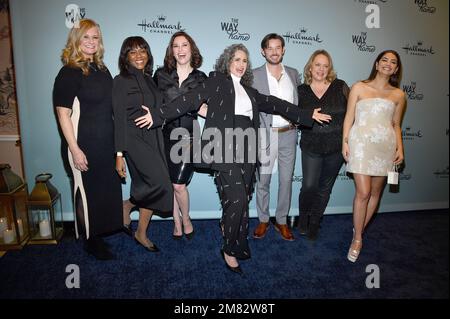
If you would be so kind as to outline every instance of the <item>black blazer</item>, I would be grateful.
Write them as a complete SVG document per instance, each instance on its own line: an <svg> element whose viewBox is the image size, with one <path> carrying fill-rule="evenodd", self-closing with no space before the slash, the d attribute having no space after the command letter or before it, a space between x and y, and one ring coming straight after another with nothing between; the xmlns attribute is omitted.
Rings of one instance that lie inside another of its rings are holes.
<svg viewBox="0 0 450 319"><path fill-rule="evenodd" d="M180 87L179 82L179 78L176 69L169 73L163 68L159 68L155 73L153 77L154 82L162 93L163 94L165 103L169 103L180 95L185 94L190 90L198 86L205 81L207 77L206 74L199 70L195 69L191 72L187 78L182 83ZM193 129L193 121L198 118L196 113L188 113L167 124L164 128L164 133L171 134L172 129L180 127L187 129L192 135Z"/></svg>
<svg viewBox="0 0 450 319"><path fill-rule="evenodd" d="M219 72L211 72L207 80L198 87L179 97L170 103L161 107L157 107L155 111L151 113L154 121L153 127L163 126L168 122L188 112L197 110L203 102L208 103L208 110L204 130L211 128L219 130L222 138L222 157L217 154L212 154L212 157L202 156L202 163L195 165L204 168L209 168L214 170L223 171L229 170L233 163L223 163L226 151L231 149L232 145L225 145L225 128L234 128L235 102L235 95L233 83L231 77ZM282 115L289 120L295 123L311 127L314 121L312 118L313 110L302 110L298 106L272 96L267 96L259 93L256 89L243 85L252 103L253 115L253 121L252 126L258 132L259 126L259 112ZM217 143L213 137L202 136L202 144L201 151L208 144L213 142Z"/></svg>
<svg viewBox="0 0 450 319"><path fill-rule="evenodd" d="M163 95L158 89L150 76L146 75L141 71L131 66L128 75L118 75L114 78L113 85L113 104L115 148L116 152L126 152L128 145L128 135L135 130L142 134L148 133L147 129L141 129L135 125L134 120L146 114L146 111L140 106L144 105L150 108L163 105ZM161 127L157 132L161 137L160 146L163 147Z"/></svg>

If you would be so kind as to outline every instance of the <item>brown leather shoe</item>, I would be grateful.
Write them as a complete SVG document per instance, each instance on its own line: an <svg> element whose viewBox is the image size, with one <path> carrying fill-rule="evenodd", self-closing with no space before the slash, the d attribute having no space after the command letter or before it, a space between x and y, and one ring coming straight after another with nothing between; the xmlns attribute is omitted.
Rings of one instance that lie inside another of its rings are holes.
<svg viewBox="0 0 450 319"><path fill-rule="evenodd" d="M283 225L275 223L275 230L279 232L283 239L289 241L293 241L294 239L294 237L292 233L286 224Z"/></svg>
<svg viewBox="0 0 450 319"><path fill-rule="evenodd" d="M259 224L254 231L253 236L255 238L259 239L263 238L266 234L268 230L269 226L269 222L260 222Z"/></svg>

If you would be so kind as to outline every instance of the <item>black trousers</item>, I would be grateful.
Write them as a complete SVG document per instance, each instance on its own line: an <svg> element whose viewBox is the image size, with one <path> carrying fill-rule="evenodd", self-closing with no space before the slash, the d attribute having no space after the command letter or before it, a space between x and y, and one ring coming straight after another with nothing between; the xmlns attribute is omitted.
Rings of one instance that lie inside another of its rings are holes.
<svg viewBox="0 0 450 319"><path fill-rule="evenodd" d="M248 155L245 151L243 155L243 163L232 163L228 171L215 172L215 180L222 207L222 218L220 222L223 238L223 243L222 248L225 253L240 259L246 259L251 257L247 238L249 225L249 204L254 189L255 175L255 163L248 163ZM235 116L235 128L238 127L244 129L251 127L252 123L249 117L241 116ZM241 150L249 150L248 141L245 141L244 146ZM249 149L256 150L256 144ZM237 145L238 149L243 145Z"/></svg>
<svg viewBox="0 0 450 319"><path fill-rule="evenodd" d="M303 176L302 187L299 196L299 217L302 218L309 216L310 223L319 224L322 216L327 206L334 183L341 167L344 161L341 153L339 152L323 155L302 150L302 166Z"/></svg>

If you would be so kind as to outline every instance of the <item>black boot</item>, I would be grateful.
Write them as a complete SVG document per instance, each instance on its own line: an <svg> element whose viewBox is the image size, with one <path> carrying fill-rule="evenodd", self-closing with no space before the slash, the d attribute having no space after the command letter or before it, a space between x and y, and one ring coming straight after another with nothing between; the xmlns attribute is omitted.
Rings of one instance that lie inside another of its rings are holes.
<svg viewBox="0 0 450 319"><path fill-rule="evenodd" d="M299 215L298 226L298 230L301 236L302 235L306 235L308 232L309 216L307 213L303 212L302 214L302 211Z"/></svg>
<svg viewBox="0 0 450 319"><path fill-rule="evenodd" d="M314 213L310 215L308 230L307 234L306 234L308 239L312 240L316 240L318 237L319 232L320 228L321 215L315 214Z"/></svg>
<svg viewBox="0 0 450 319"><path fill-rule="evenodd" d="M115 257L113 253L109 250L107 245L100 236L91 236L85 243L85 248L84 246L85 251L92 255L98 260L110 260L115 259Z"/></svg>
<svg viewBox="0 0 450 319"><path fill-rule="evenodd" d="M310 223L308 229L307 234L306 234L308 239L313 241L317 239L318 237L320 226L320 224L318 223Z"/></svg>

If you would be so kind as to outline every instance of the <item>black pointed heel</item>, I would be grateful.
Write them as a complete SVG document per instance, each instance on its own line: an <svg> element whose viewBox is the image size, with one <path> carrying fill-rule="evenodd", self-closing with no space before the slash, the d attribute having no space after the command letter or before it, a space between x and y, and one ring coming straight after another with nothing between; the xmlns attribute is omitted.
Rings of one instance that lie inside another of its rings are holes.
<svg viewBox="0 0 450 319"><path fill-rule="evenodd" d="M153 246L148 247L144 245L135 238L137 237L134 237L135 243L138 245L142 246L144 248L149 252L159 252L160 250L153 242Z"/></svg>
<svg viewBox="0 0 450 319"><path fill-rule="evenodd" d="M240 266L238 265L237 267L233 267L229 265L228 264L226 261L223 250L221 250L221 255L224 261L227 268L228 269L234 273L236 273L240 275L243 275L243 272Z"/></svg>
<svg viewBox="0 0 450 319"><path fill-rule="evenodd" d="M186 238L189 240L191 240L194 236L194 229L191 233L185 234Z"/></svg>

